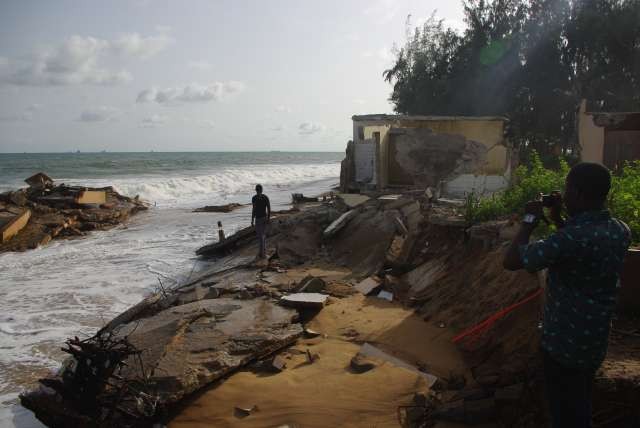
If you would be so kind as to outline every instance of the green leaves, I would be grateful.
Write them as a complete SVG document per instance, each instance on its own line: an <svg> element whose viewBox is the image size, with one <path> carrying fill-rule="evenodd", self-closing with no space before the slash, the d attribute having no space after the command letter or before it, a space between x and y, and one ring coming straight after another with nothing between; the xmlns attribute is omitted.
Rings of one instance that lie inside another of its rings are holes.
<svg viewBox="0 0 640 428"><path fill-rule="evenodd" d="M581 98L589 99L591 111L632 111L640 109L640 1L608 0L491 0L465 0L463 4L467 28L464 34L455 33L433 16L422 26L414 30L408 23L406 44L396 52L396 64L384 73L384 78L394 85L390 100L398 113L434 115L504 115L510 118L507 138L518 149L523 161L535 149L548 165L559 154L576 157L576 139L575 111Z"/></svg>
<svg viewBox="0 0 640 428"><path fill-rule="evenodd" d="M474 192L467 195L465 200L464 209L465 219L470 223L474 223L508 217L513 214L522 214L525 203L536 198L540 192L547 194L554 190L564 190L565 178L569 171L569 166L565 160L561 158L559 169L555 170L545 168L537 152L533 151L530 158L529 166L519 166L514 173L510 187L504 191L488 197L483 197ZM633 243L640 244L640 161L634 161L626 164L618 174L612 176L612 184L608 200L608 207L612 215L628 224L632 232ZM552 231L549 227L543 225L538 234L544 235Z"/></svg>

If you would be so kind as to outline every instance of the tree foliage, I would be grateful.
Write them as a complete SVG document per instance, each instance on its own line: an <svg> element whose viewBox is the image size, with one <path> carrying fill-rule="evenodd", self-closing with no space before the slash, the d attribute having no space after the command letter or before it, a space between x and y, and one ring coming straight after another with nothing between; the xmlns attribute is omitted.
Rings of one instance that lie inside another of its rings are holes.
<svg viewBox="0 0 640 428"><path fill-rule="evenodd" d="M503 115L509 118L508 136L526 160L532 150L536 150L545 162L561 155L574 156L577 142L575 113L581 99L587 98L591 110L612 111L640 110L640 0L464 0L463 4L467 29L461 34L446 27L434 15L420 27L413 29L407 20L407 39L404 46L396 50L395 64L384 73L384 78L394 85L390 99L397 113L435 115Z"/></svg>

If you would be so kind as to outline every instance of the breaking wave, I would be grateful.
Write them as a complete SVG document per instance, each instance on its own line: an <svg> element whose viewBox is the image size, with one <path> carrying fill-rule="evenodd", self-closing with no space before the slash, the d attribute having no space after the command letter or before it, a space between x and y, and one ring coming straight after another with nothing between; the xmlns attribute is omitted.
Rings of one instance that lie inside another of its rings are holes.
<svg viewBox="0 0 640 428"><path fill-rule="evenodd" d="M307 182L324 180L339 177L340 163L321 163L323 164L271 165L249 165L221 168L210 174L195 173L191 175L169 176L144 176L120 178L72 180L65 181L70 183L77 182L92 186L113 185L118 192L133 197L137 195L150 202L156 203L158 207L173 207L177 206L190 207L200 203L218 203L243 197L253 192L253 187L258 183L263 184L266 193L275 187L281 190L288 187Z"/></svg>

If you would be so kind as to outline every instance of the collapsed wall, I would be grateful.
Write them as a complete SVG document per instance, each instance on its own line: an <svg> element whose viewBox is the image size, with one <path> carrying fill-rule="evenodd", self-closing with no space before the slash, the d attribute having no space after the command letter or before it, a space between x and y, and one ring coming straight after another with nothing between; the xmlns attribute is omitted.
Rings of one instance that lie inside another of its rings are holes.
<svg viewBox="0 0 640 428"><path fill-rule="evenodd" d="M399 184L405 182L423 188L429 187L437 188L441 182L453 179L463 174L472 174L482 170L487 163L487 149L484 144L468 139L461 135L437 133L427 128L392 128L388 136L393 143L389 155L389 175Z"/></svg>

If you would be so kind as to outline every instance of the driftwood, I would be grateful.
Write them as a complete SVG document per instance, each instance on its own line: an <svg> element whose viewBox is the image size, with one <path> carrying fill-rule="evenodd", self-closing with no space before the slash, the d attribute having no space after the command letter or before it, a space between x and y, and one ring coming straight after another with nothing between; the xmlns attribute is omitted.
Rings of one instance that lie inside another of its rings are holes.
<svg viewBox="0 0 640 428"><path fill-rule="evenodd" d="M144 367L141 355L142 351L129 342L128 337L117 337L115 332L102 330L89 339L81 340L77 337L68 339L61 350L71 356L67 361L57 376L41 379L40 383L45 387L55 391L62 402L58 406L39 391L30 392L20 396L23 405L36 411L51 426L118 426L123 427L148 426L152 417L156 416L159 398L151 392L153 388L148 379L153 368ZM134 360L139 366L138 371L143 375L135 378L121 376L121 371ZM41 409L49 407L49 412L41 412Z"/></svg>

